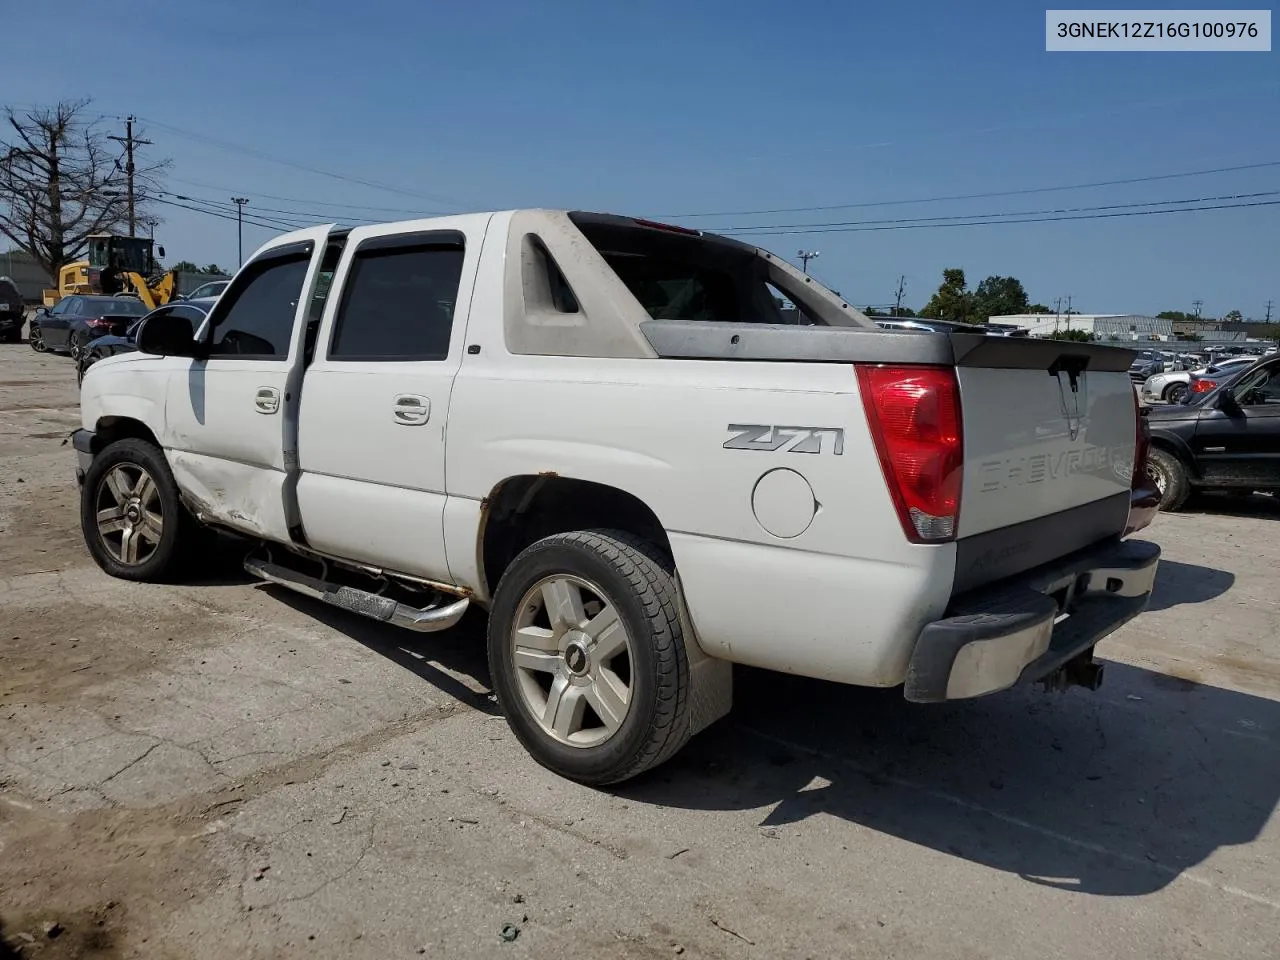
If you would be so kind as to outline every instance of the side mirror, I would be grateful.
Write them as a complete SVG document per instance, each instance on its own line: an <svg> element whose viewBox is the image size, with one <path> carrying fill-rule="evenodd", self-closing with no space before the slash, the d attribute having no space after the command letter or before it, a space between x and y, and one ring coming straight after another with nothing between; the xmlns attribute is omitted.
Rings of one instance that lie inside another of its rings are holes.
<svg viewBox="0 0 1280 960"><path fill-rule="evenodd" d="M1219 394L1216 403L1217 408L1230 417L1240 417L1244 415L1243 410L1233 392L1230 388L1223 388Z"/></svg>
<svg viewBox="0 0 1280 960"><path fill-rule="evenodd" d="M195 331L190 320L186 317L170 312L150 316L142 322L136 338L136 345L139 352L159 356L199 357L203 351L203 345L194 340Z"/></svg>
<svg viewBox="0 0 1280 960"><path fill-rule="evenodd" d="M160 245L156 247L157 256L162 259L166 256L164 245Z"/></svg>
<svg viewBox="0 0 1280 960"><path fill-rule="evenodd" d="M33 316L38 317L44 316L48 314L48 309L44 306L40 306L35 309Z"/></svg>

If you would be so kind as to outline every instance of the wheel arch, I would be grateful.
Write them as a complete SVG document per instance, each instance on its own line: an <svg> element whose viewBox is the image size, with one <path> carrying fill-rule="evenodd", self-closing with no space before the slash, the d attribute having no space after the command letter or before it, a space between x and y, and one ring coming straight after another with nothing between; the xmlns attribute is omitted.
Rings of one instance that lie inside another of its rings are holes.
<svg viewBox="0 0 1280 960"><path fill-rule="evenodd" d="M1177 458L1185 466L1189 476L1199 479L1200 475L1197 462L1189 445L1186 441L1174 434L1163 431L1153 431L1151 437L1151 447L1165 452Z"/></svg>
<svg viewBox="0 0 1280 960"><path fill-rule="evenodd" d="M482 502L476 550L483 596L491 596L504 570L522 550L543 537L588 528L609 528L623 530L650 541L670 555L671 545L664 526L652 508L634 493L609 484L551 473L533 475L515 475L499 481Z"/></svg>
<svg viewBox="0 0 1280 960"><path fill-rule="evenodd" d="M112 443L125 439L131 438L143 440L160 447L160 442L155 432L143 420L128 416L109 416L100 416L96 421L92 449L93 453L98 453Z"/></svg>

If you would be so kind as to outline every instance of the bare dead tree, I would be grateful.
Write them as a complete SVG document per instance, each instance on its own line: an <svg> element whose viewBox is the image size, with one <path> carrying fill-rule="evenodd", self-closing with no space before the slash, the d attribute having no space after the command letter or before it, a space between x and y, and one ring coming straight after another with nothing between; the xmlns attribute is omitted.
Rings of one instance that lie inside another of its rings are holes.
<svg viewBox="0 0 1280 960"><path fill-rule="evenodd" d="M127 220L125 196L126 175L122 158L108 139L102 121L85 116L89 100L59 102L56 106L19 112L6 108L0 142L0 232L31 257L56 280L58 270L84 253L89 235L116 230ZM143 165L135 175L135 191L145 199L167 163Z"/></svg>

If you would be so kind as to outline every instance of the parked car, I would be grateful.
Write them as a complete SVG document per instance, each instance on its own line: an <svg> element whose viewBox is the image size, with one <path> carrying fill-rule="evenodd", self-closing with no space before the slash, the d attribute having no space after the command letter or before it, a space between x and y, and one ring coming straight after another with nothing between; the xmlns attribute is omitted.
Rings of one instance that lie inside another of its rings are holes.
<svg viewBox="0 0 1280 960"><path fill-rule="evenodd" d="M84 295L72 295L61 299L51 308L38 307L31 321L30 341L32 349L38 352L70 353L74 358L89 339L110 333L122 335L134 319L141 317L147 312L146 306L137 298Z"/></svg>
<svg viewBox="0 0 1280 960"><path fill-rule="evenodd" d="M0 276L0 342L16 343L20 341L22 329L25 321L25 303L15 283L8 277Z"/></svg>
<svg viewBox="0 0 1280 960"><path fill-rule="evenodd" d="M1132 382L1136 384L1144 383L1149 377L1165 372L1165 362L1163 356L1157 351L1146 350L1140 352L1133 360L1129 368L1129 375Z"/></svg>
<svg viewBox="0 0 1280 960"><path fill-rule="evenodd" d="M1149 402L1158 400L1170 403L1181 403L1191 395L1191 384L1194 376L1216 376L1223 373L1238 372L1257 361L1258 357L1248 356L1224 359L1218 363L1192 370L1178 370L1170 372L1161 372L1149 377L1142 383L1141 394L1144 400Z"/></svg>
<svg viewBox="0 0 1280 960"><path fill-rule="evenodd" d="M1262 359L1256 356L1232 358L1241 362L1221 364L1202 371L1192 373L1189 385L1191 396L1210 393L1221 385L1230 382L1241 373L1249 369Z"/></svg>
<svg viewBox="0 0 1280 960"><path fill-rule="evenodd" d="M188 301L210 299L216 299L226 288L231 280L223 279L208 282L197 287L189 294L176 298L181 301Z"/></svg>
<svg viewBox="0 0 1280 960"><path fill-rule="evenodd" d="M1185 404L1151 407L1147 418L1152 446L1148 461L1148 471L1161 496L1161 510L1177 510L1193 491L1215 489L1252 491L1280 489L1280 358L1271 358L1220 377L1212 389L1193 395Z"/></svg>
<svg viewBox="0 0 1280 960"><path fill-rule="evenodd" d="M1147 499L1140 410L1126 373L1131 351L1094 344L943 333L910 336L887 331L781 258L732 239L616 215L524 210L290 233L270 240L243 266L199 330L177 311L145 320L134 353L100 359L83 378L76 452L86 550L108 575L145 582L173 576L200 553L201 526L229 529L259 544L245 563L251 575L364 616L422 633L452 628L473 605L488 612L488 654L497 700L516 738L546 768L586 784L618 783L662 762L731 707L734 662L843 683L901 689L914 702L940 702L992 694L1020 683L1096 687L1103 676L1093 647L1147 605L1161 550L1130 538L1136 496ZM786 325L772 288L814 322Z"/></svg>
<svg viewBox="0 0 1280 960"><path fill-rule="evenodd" d="M137 334L143 322L150 317L172 313L187 317L197 330L217 298L203 298L199 300L184 301L162 307L133 322L123 334L117 335L111 334L93 339L86 344L77 357L77 382L82 384L85 373L96 362L106 357L136 351Z"/></svg>

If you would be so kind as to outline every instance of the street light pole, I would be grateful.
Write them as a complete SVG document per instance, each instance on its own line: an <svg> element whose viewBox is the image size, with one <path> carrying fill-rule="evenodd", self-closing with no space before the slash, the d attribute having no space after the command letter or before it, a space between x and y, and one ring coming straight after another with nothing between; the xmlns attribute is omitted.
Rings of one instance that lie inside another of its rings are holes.
<svg viewBox="0 0 1280 960"><path fill-rule="evenodd" d="M243 218L243 208L249 202L249 198L243 197L232 197L232 202L237 205L238 264L243 265L243 242L242 238Z"/></svg>
<svg viewBox="0 0 1280 960"><path fill-rule="evenodd" d="M820 251L811 251L799 250L797 256L802 261L804 274L807 275L808 271L807 269L809 261L820 256Z"/></svg>

